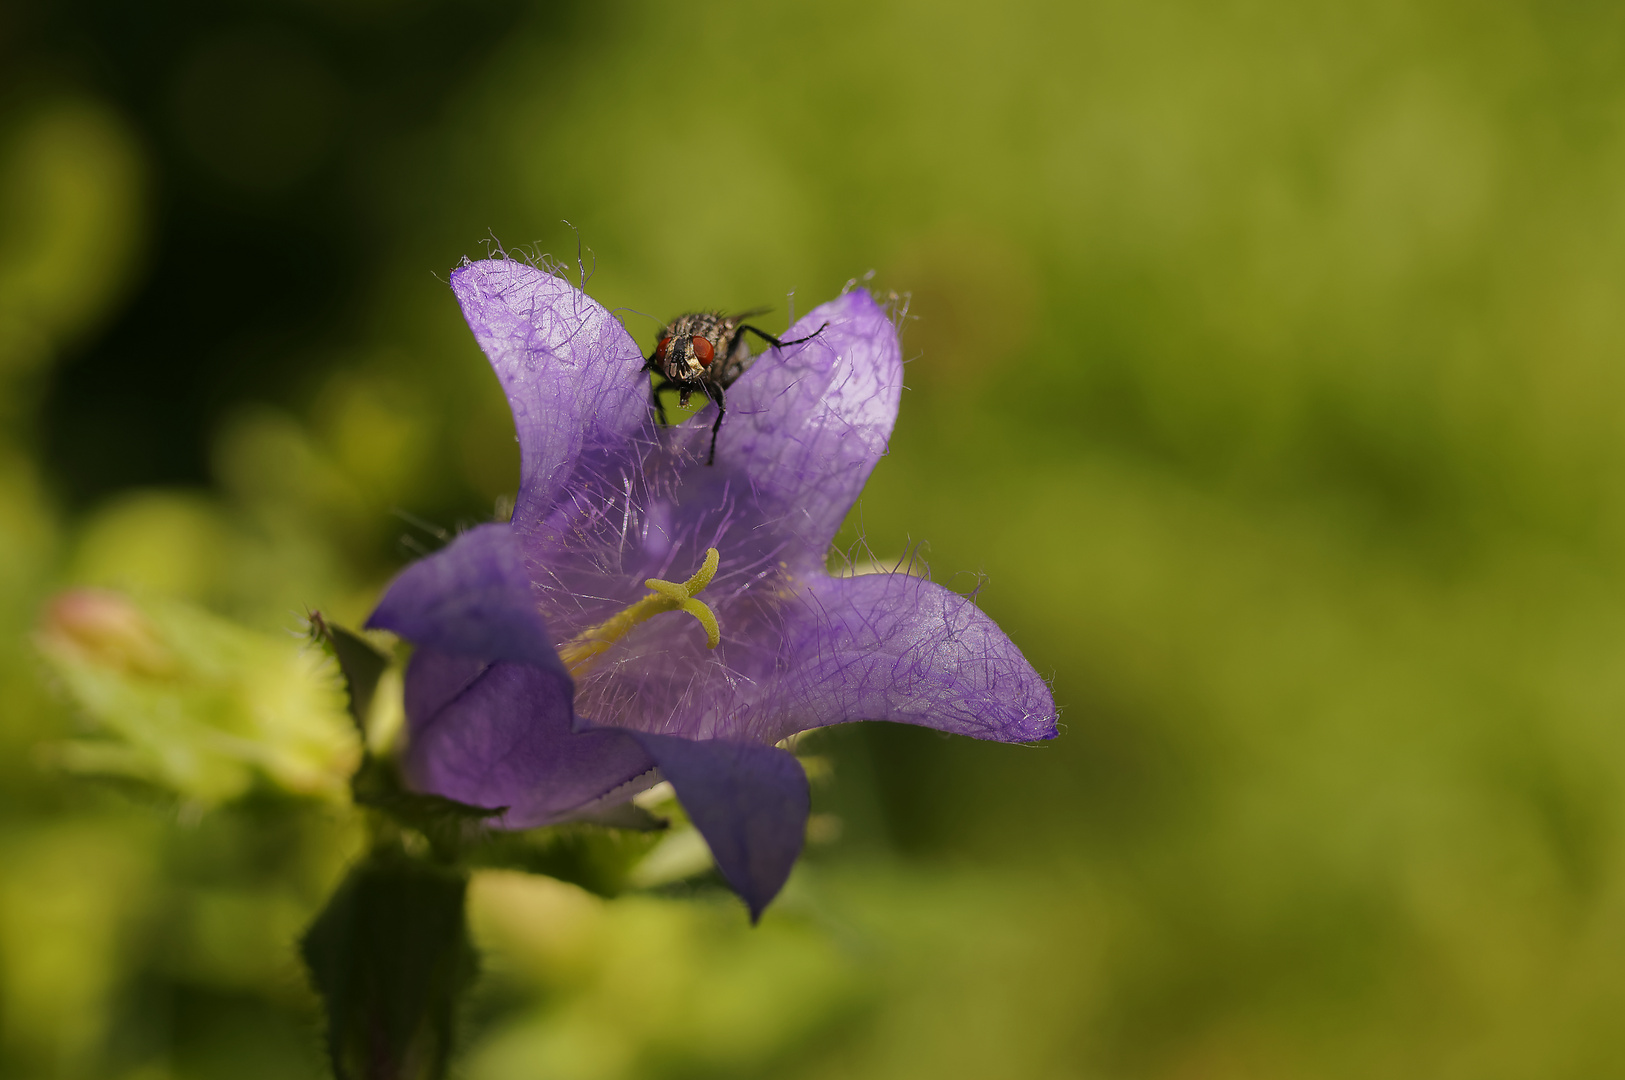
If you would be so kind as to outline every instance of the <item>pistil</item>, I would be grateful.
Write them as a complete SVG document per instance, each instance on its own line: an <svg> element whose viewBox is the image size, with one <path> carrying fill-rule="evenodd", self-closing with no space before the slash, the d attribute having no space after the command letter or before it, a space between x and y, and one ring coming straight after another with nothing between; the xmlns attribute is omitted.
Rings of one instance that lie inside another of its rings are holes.
<svg viewBox="0 0 1625 1080"><path fill-rule="evenodd" d="M721 639L716 616L705 603L694 598L712 581L721 559L716 548L708 548L702 565L693 576L680 584L655 578L647 579L644 584L651 592L604 621L577 634L559 649L560 656L572 677L578 678L590 668L594 660L638 625L656 615L674 611L686 612L698 620L707 632L707 649L716 649Z"/></svg>

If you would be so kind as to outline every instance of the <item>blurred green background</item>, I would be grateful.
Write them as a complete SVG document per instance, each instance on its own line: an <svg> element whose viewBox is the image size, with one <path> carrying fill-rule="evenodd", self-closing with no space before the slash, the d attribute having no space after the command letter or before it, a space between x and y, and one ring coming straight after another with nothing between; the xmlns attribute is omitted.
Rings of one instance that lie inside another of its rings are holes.
<svg viewBox="0 0 1625 1080"><path fill-rule="evenodd" d="M694 307L808 309L871 268L878 288L911 293L908 382L898 433L845 534L885 559L921 542L938 580L971 589L1054 682L1065 733L1042 748L992 746L875 724L822 738L835 778L816 792L824 835L760 929L712 894L602 902L545 879L490 872L474 882L474 931L486 954L459 1075L505 1077L1582 1078L1625 1075L1625 257L1625 7L1591 3L1200 2L685 4L414 0L127 4L15 0L0 11L0 1074L32 1079L320 1076L316 1013L291 947L357 843L338 812L236 803L197 816L59 775L41 748L84 724L30 643L42 602L56 588L97 583L195 603L271 635L293 634L308 606L356 622L390 574L442 529L487 519L518 478L506 407L443 282L456 260L494 247L586 256L590 288L647 345L658 321Z"/></svg>

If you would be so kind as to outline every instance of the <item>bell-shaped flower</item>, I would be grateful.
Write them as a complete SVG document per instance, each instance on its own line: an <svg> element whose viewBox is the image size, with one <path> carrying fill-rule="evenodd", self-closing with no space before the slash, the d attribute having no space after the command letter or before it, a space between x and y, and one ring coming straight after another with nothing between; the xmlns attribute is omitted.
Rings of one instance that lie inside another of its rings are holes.
<svg viewBox="0 0 1625 1080"><path fill-rule="evenodd" d="M809 340L764 352L728 391L713 465L707 465L714 405L673 428L654 424L645 361L629 334L607 310L560 278L509 260L467 263L451 276L463 312L508 396L521 448L521 484L511 522L476 527L398 575L369 622L416 643L406 679L407 780L422 790L475 805L506 808L501 824L526 827L563 821L625 800L664 776L711 847L719 869L757 917L783 884L801 848L810 799L805 774L780 741L801 731L850 721L887 720L1008 743L1052 738L1058 721L1050 689L1003 632L966 597L905 572L833 577L825 569L832 539L887 445L899 404L903 366L895 326L868 292L856 288L813 310L784 336Z"/></svg>

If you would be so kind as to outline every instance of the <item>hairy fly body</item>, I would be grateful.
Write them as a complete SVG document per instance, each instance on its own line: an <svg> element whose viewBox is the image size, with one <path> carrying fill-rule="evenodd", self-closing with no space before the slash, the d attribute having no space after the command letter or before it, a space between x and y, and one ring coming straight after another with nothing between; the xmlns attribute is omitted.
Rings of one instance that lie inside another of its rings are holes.
<svg viewBox="0 0 1625 1080"><path fill-rule="evenodd" d="M744 335L748 331L775 348L799 344L819 335L824 327L805 337L788 342L742 321L765 312L765 308L730 316L711 311L682 315L664 328L644 368L656 375L651 384L652 403L661 424L669 423L660 392L669 388L679 391L679 404L686 408L694 392L704 393L717 407L707 464L714 464L717 435L726 412L724 391L742 376L755 360Z"/></svg>

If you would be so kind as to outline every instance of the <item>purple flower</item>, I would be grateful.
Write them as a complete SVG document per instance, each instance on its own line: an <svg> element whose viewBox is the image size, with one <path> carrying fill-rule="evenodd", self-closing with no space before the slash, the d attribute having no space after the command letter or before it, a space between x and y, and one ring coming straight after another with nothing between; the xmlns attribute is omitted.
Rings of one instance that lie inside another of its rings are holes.
<svg viewBox="0 0 1625 1080"><path fill-rule="evenodd" d="M809 800L805 777L794 757L774 744L799 731L848 721L888 719L1001 742L1052 739L1058 717L1048 687L1009 639L968 598L902 572L831 578L824 565L833 536L886 446L898 409L902 367L896 328L867 291L853 290L812 311L785 335L811 340L765 353L729 390L714 466L706 466L712 407L676 428L653 424L643 357L627 332L604 308L557 277L509 260L464 264L451 279L464 314L508 395L521 447L521 485L511 523L480 526L398 575L369 622L416 643L405 686L410 743L404 768L413 786L467 803L508 808L503 823L516 828L557 822L626 799L664 775L708 842L721 872L757 917L782 885L801 847Z"/></svg>

